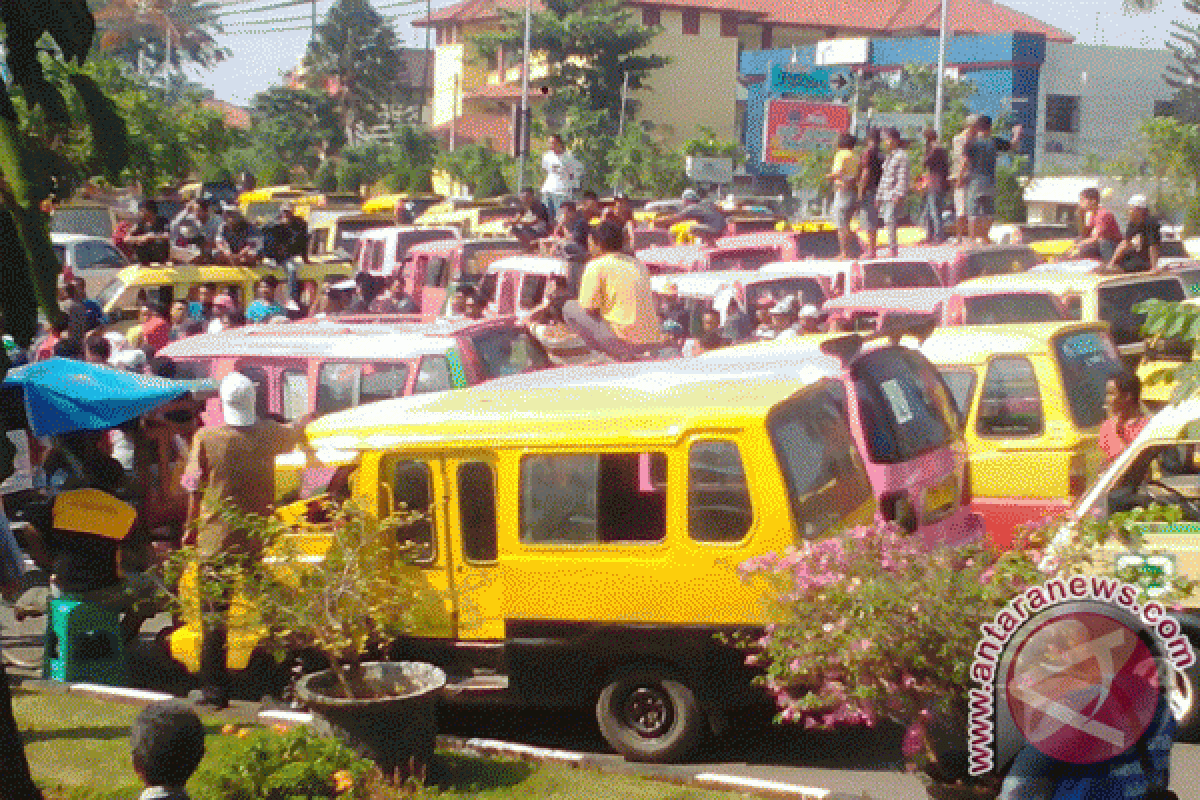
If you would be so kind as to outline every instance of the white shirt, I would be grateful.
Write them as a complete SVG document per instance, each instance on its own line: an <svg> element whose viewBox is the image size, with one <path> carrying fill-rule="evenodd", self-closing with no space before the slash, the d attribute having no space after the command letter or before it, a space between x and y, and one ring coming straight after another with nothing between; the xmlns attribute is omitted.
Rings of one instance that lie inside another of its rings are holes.
<svg viewBox="0 0 1200 800"><path fill-rule="evenodd" d="M541 189L542 193L549 194L572 194L578 189L583 171L582 165L569 151L565 151L560 155L548 150L542 157L541 165L546 174L546 178Z"/></svg>

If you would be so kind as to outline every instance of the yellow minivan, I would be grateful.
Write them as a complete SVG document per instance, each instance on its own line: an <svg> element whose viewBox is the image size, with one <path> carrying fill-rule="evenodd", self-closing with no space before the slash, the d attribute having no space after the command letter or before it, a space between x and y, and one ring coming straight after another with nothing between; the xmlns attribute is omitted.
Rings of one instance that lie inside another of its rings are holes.
<svg viewBox="0 0 1200 800"><path fill-rule="evenodd" d="M140 305L144 302L158 304L166 311L174 300L196 300L200 287L208 283L231 288L231 294L242 309L254 295L254 285L266 272L249 268L224 266L204 266L184 264L131 265L123 270L94 298L112 324L111 329L123 332L136 324Z"/></svg>
<svg viewBox="0 0 1200 800"><path fill-rule="evenodd" d="M1062 322L1014 325L965 326L937 329L919 348L941 374L962 419L969 457L968 470L973 510L982 515L991 541L1004 548L1010 545L1018 526L1067 509L1103 468L1104 457L1098 446L1099 429L1105 417L1105 389L1110 376L1124 367L1103 323Z"/></svg>
<svg viewBox="0 0 1200 800"><path fill-rule="evenodd" d="M309 441L329 465L354 470L349 493L376 515L402 507L429 510L421 535L428 585L444 590L451 630L430 631L398 644L396 656L422 655L461 677L482 669L500 674L513 702L550 707L594 707L605 739L627 758L648 761L678 761L692 752L707 727L730 710L765 700L739 650L719 640L717 634L760 629L766 621L761 590L739 579L738 565L754 556L776 552L872 519L877 506L842 410L841 385L819 370L747 373L745 381L714 378L702 363L567 368L505 378L462 390L378 402L319 419L308 428ZM194 619L170 637L172 656L194 671L199 657L199 629ZM246 667L258 636L230 623L230 667Z"/></svg>
<svg viewBox="0 0 1200 800"><path fill-rule="evenodd" d="M964 282L963 286L985 286L1048 292L1057 297L1069 318L1090 322L1099 321L1109 324L1110 333L1123 358L1132 366L1145 351L1145 338L1141 331L1146 315L1132 310L1142 301L1153 298L1171 302L1181 302L1186 296L1183 284L1178 277L1169 273L1099 274L1055 270L1055 265L1045 265L1033 271L983 277Z"/></svg>

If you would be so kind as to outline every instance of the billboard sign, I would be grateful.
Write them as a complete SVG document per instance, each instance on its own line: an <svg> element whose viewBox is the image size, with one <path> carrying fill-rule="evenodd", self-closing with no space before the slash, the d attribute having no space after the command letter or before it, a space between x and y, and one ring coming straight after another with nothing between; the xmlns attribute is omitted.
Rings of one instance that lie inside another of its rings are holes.
<svg viewBox="0 0 1200 800"><path fill-rule="evenodd" d="M764 142L762 160L764 164L792 165L797 164L804 153L824 149L834 149L838 135L850 129L850 108L844 105L783 99L771 99L766 102L764 121Z"/></svg>
<svg viewBox="0 0 1200 800"><path fill-rule="evenodd" d="M852 38L848 39L835 39L819 41L815 47L815 63L820 66L845 65L860 65L868 63L870 59L870 40L866 38Z"/></svg>
<svg viewBox="0 0 1200 800"><path fill-rule="evenodd" d="M827 98L838 94L853 84L853 75L849 70L829 68L810 68L802 70L789 70L778 64L771 64L768 78L768 90L770 94Z"/></svg>

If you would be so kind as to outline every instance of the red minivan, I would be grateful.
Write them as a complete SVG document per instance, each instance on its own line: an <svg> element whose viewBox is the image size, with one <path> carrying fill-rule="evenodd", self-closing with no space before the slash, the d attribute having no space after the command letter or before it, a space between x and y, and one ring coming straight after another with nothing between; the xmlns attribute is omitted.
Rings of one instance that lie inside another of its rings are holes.
<svg viewBox="0 0 1200 800"><path fill-rule="evenodd" d="M513 238L472 238L468 239L449 239L410 246L403 268L407 290L415 301L423 318L432 320L442 312L448 293L460 283L478 284L487 273L489 265L500 258L522 252L523 248L518 240Z"/></svg>

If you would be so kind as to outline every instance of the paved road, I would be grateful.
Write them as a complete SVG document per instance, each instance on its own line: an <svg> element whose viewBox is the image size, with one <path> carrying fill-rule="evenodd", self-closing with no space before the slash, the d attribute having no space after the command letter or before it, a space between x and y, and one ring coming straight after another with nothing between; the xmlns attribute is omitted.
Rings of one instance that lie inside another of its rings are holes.
<svg viewBox="0 0 1200 800"><path fill-rule="evenodd" d="M776 726L764 720L735 719L725 735L707 747L700 763L677 766L626 765L615 755L604 756L615 767L622 766L647 775L663 772L676 778L706 771L824 788L877 800L924 800L928 797L918 777L903 772L899 729L885 725L876 730L859 729L819 732ZM589 712L539 712L500 708L446 709L440 719L441 732L467 737L500 739L525 744L597 754L609 753ZM184 694L189 687L186 677L161 658L153 636L171 621L163 614L147 624L132 661L132 682L138 687ZM8 606L0 606L0 638L7 653L30 664L40 664L43 619L31 619L16 623ZM1179 744L1173 752L1172 786L1184 797L1195 795L1188 788L1200 785L1200 745ZM10 666L9 673L22 677L39 677L39 670Z"/></svg>

